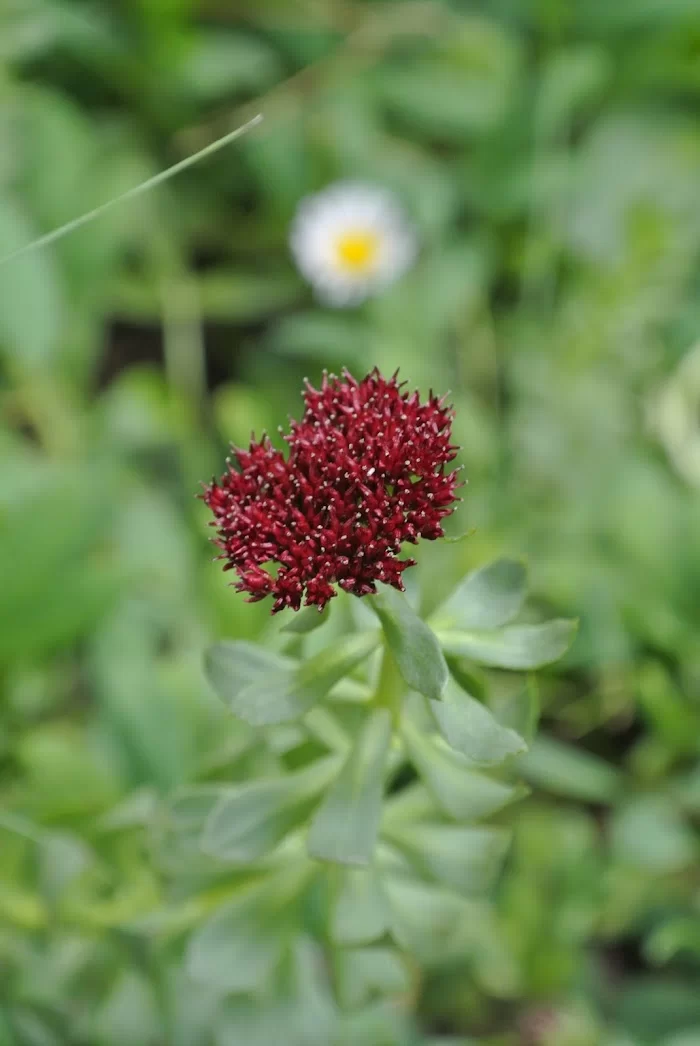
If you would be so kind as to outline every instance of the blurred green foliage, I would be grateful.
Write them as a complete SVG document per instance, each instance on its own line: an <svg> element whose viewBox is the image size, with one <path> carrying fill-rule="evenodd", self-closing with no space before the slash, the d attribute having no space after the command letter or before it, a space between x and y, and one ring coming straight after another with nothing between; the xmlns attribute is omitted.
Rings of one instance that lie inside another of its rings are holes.
<svg viewBox="0 0 700 1046"><path fill-rule="evenodd" d="M222 462L225 447L296 412L301 378L328 368L400 370L413 385L452 390L469 484L454 532L477 528L470 541L425 550L429 610L471 566L500 554L524 554L531 564L537 609L581 617L580 636L567 659L540 682L542 726L521 767L533 794L500 816L516 833L505 874L474 922L478 948L428 962L421 979L387 961L354 972L356 995L393 983L396 1007L371 1011L347 1042L506 1046L692 1046L700 1042L700 498L697 487L700 379L691 362L700 319L700 12L696 0L363 0L101 0L5 0L0 10L0 256L122 192L262 110L263 127L195 168L46 249L0 266L0 1038L1 1046L223 1046L271 1042L300 999L309 1017L308 1042L323 1042L324 1012L304 939L263 1030L239 1007L228 1013L218 987L192 983L182 964L183 941L218 901L215 887L198 893L201 869L183 865L189 819L169 850L152 837L162 800L192 781L242 779L278 764L279 752L244 753L240 726L218 703L202 675L201 652L215 638L254 639L267 625L267 607L242 604L211 559L204 507L191 496ZM345 175L377 180L398 193L420 231L422 254L413 271L385 296L346 314L319 309L293 270L286 247L287 226L302 195ZM266 962L263 934L242 940L241 967ZM504 716L518 711L517 695L502 695Z"/></svg>

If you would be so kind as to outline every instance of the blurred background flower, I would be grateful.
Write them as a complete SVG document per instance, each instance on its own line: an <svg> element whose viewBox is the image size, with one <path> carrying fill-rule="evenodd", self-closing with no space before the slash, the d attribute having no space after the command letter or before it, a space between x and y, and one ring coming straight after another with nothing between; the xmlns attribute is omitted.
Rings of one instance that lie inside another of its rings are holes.
<svg viewBox="0 0 700 1046"><path fill-rule="evenodd" d="M290 242L299 269L314 287L320 299L331 305L344 306L359 303L370 295L379 293L401 276L413 259L416 248L413 234L397 203L389 193L377 187L360 183L341 182L301 202L293 223Z"/></svg>

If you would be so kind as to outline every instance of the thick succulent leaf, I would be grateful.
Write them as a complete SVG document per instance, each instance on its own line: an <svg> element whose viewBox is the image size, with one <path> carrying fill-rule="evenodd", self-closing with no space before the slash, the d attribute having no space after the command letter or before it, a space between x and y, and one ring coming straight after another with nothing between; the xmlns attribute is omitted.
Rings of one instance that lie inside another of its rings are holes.
<svg viewBox="0 0 700 1046"><path fill-rule="evenodd" d="M331 604L328 604L323 611L319 611L318 607L313 606L305 607L293 615L289 622L281 629L282 633L296 635L304 635L314 631L328 621L330 616Z"/></svg>
<svg viewBox="0 0 700 1046"><path fill-rule="evenodd" d="M309 869L304 862L285 869L284 875L278 875L243 890L202 924L190 939L186 954L187 970L192 977L231 992L243 992L257 990L268 980L281 958L297 917L297 901L309 878Z"/></svg>
<svg viewBox="0 0 700 1046"><path fill-rule="evenodd" d="M477 895L488 889L499 871L510 841L510 833L505 829L494 827L466 827L451 825L421 823L417 824L387 827L386 837L398 846L422 874L430 877L462 894Z"/></svg>
<svg viewBox="0 0 700 1046"><path fill-rule="evenodd" d="M473 820L488 816L504 806L526 794L526 789L521 786L502 781L474 769L472 761L460 753L447 746L442 739L425 733L418 729L409 721L402 726L402 735L411 761L442 810L449 816L461 821Z"/></svg>
<svg viewBox="0 0 700 1046"><path fill-rule="evenodd" d="M335 1009L324 977L317 946L308 938L299 935L283 958L276 973L274 986L264 1000L242 996L229 998L216 1022L215 1046L268 1046L272 1043L284 1042L288 1046L325 1046L334 1039Z"/></svg>
<svg viewBox="0 0 700 1046"><path fill-rule="evenodd" d="M443 960L458 950L463 933L464 923L469 919L469 903L454 893L398 874L386 876L383 884L388 900L391 913L391 933L401 946L420 960L427 963Z"/></svg>
<svg viewBox="0 0 700 1046"><path fill-rule="evenodd" d="M252 861L276 847L286 835L305 820L323 790L333 779L340 767L340 757L330 756L294 773L278 778L258 780L239 785L221 798L206 820L201 846L208 853L220 859L241 863Z"/></svg>
<svg viewBox="0 0 700 1046"><path fill-rule="evenodd" d="M513 619L521 609L527 592L527 573L524 564L519 560L499 559L469 574L444 604L434 613L434 619L441 627L461 629L492 629L501 627Z"/></svg>
<svg viewBox="0 0 700 1046"><path fill-rule="evenodd" d="M344 946L353 946L370 943L382 937L387 929L389 913L385 896L382 892L375 868L355 868L349 867L341 870L331 918L330 931L332 939L337 943Z"/></svg>
<svg viewBox="0 0 700 1046"><path fill-rule="evenodd" d="M539 668L558 660L568 649L573 641L577 628L577 621L558 619L543 624L507 626L493 631L441 630L436 634L445 653L471 658L479 663L493 667L512 670L529 670Z"/></svg>
<svg viewBox="0 0 700 1046"><path fill-rule="evenodd" d="M387 643L395 660L401 675L409 687L433 699L439 698L447 682L448 670L440 645L430 627L418 617L403 594L388 586L382 586L382 591L372 598L372 604L380 619Z"/></svg>
<svg viewBox="0 0 700 1046"><path fill-rule="evenodd" d="M527 746L523 738L514 731L498 722L488 708L451 682L444 701L430 701L430 707L441 733L450 746L475 763L486 766L497 765L509 757L525 751Z"/></svg>
<svg viewBox="0 0 700 1046"><path fill-rule="evenodd" d="M338 952L336 963L336 975L340 999L344 1008L355 1009L370 1002L376 996L387 998L405 996L411 989L411 972L407 961L393 948L374 947L366 948L344 949Z"/></svg>
<svg viewBox="0 0 700 1046"><path fill-rule="evenodd" d="M334 644L301 665L261 651L249 643L228 642L215 644L207 653L205 664L207 675L214 689L236 715L255 727L292 720L301 716L326 695L331 688L371 654L378 644L380 633L368 632L350 636Z"/></svg>
<svg viewBox="0 0 700 1046"><path fill-rule="evenodd" d="M322 804L316 812L310 828L308 846L310 854L315 857L344 864L369 864L374 850L382 809L385 764L391 736L390 714L386 709L376 709L367 719L343 767Z"/></svg>
<svg viewBox="0 0 700 1046"><path fill-rule="evenodd" d="M526 780L546 791L565 797L593 803L609 803L615 799L621 789L623 781L620 773L617 769L593 754L541 735L533 741L530 751L518 760L518 770Z"/></svg>
<svg viewBox="0 0 700 1046"><path fill-rule="evenodd" d="M210 684L220 698L230 706L234 705L241 691L263 676L293 670L294 662L290 659L281 657L253 643L246 641L220 641L208 649L205 655L205 670Z"/></svg>

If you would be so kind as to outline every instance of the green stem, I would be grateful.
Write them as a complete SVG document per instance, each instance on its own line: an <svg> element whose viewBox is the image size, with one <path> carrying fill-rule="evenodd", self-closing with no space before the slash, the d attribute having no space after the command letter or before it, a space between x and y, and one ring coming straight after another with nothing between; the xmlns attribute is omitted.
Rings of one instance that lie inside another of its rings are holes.
<svg viewBox="0 0 700 1046"><path fill-rule="evenodd" d="M402 699L405 688L404 682L400 674L395 660L385 639L383 646L382 658L377 686L373 701L375 706L381 708L387 708L391 714L392 722L395 727L399 725L401 716Z"/></svg>
<svg viewBox="0 0 700 1046"><path fill-rule="evenodd" d="M39 238L0 257L0 267L23 255L53 243L115 207L132 199L150 190L229 144L255 126L262 120L262 114L256 114L244 124L170 167L97 207Z"/></svg>

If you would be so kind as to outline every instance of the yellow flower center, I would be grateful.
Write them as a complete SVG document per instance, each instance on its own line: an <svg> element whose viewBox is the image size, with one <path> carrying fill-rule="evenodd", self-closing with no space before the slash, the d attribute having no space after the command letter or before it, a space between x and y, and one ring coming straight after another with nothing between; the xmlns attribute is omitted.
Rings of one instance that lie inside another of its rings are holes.
<svg viewBox="0 0 700 1046"><path fill-rule="evenodd" d="M370 231L347 232L340 236L336 243L336 252L338 261L341 267L355 274L363 274L372 268L376 260L379 249L379 239L375 233Z"/></svg>

